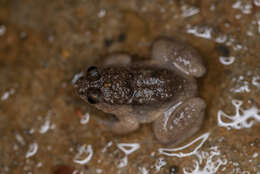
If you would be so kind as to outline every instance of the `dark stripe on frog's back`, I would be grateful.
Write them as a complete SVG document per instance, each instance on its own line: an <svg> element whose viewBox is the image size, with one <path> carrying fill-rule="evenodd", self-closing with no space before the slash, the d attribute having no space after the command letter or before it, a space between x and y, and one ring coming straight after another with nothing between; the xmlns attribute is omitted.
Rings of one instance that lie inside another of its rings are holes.
<svg viewBox="0 0 260 174"><path fill-rule="evenodd" d="M114 67L104 68L103 71L106 72L104 79L104 81L108 81L113 84L119 83L123 86L118 88L109 90L104 94L106 97L106 103L115 104L125 104L146 105L164 102L168 101L182 90L182 77L178 75L172 71L160 68L155 67L151 67L137 66L133 67L129 66L130 67Z"/></svg>

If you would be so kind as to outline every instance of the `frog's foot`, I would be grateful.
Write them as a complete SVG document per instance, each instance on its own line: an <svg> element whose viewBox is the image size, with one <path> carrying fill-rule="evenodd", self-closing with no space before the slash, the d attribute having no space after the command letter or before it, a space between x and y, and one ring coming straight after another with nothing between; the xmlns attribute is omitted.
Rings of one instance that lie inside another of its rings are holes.
<svg viewBox="0 0 260 174"><path fill-rule="evenodd" d="M182 102L180 102L171 107L166 111L165 111L162 116L153 123L153 129L155 136L161 143L170 145L176 145L183 142L184 141L188 138L190 137L198 131L201 126L204 116L204 114L206 106L205 102L200 98L192 98Z"/></svg>
<svg viewBox="0 0 260 174"><path fill-rule="evenodd" d="M135 119L137 118L125 116L120 116L119 120L109 121L102 121L105 126L112 132L119 135L123 135L134 131L138 129L139 127L139 122Z"/></svg>
<svg viewBox="0 0 260 174"><path fill-rule="evenodd" d="M131 63L131 59L132 59L130 55L123 53L115 53L113 54L112 54L104 58L104 62L102 64L106 66L116 65L120 65L125 66L130 64Z"/></svg>
<svg viewBox="0 0 260 174"><path fill-rule="evenodd" d="M199 77L203 75L206 71L206 70L202 62L202 60L200 56L196 50L190 46L178 41L167 39L169 38L163 38L154 42L152 46L152 56L151 54L152 59L167 67L172 69L176 69L176 68L181 71L188 75L194 76L195 77Z"/></svg>

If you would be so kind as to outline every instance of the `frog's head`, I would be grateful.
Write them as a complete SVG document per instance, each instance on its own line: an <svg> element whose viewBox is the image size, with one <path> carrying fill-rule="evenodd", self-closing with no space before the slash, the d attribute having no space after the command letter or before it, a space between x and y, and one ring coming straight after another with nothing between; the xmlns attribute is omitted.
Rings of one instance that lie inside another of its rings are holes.
<svg viewBox="0 0 260 174"><path fill-rule="evenodd" d="M90 66L87 70L84 76L81 77L75 82L74 87L75 90L77 95L87 102L91 104L95 104L99 103L103 101L103 95L101 89L101 75L97 67L93 66Z"/></svg>

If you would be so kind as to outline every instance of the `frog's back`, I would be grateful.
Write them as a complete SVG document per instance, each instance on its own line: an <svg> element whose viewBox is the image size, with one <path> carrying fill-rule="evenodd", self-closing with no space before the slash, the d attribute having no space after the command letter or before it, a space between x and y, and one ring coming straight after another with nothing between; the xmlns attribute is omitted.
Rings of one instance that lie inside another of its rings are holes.
<svg viewBox="0 0 260 174"><path fill-rule="evenodd" d="M147 66L148 67L131 67L131 71L134 77L130 80L132 91L133 89L133 93L131 101L132 104L151 104L165 102L171 99L172 98L181 91L183 90L183 78L174 72L166 69L160 68L151 67Z"/></svg>

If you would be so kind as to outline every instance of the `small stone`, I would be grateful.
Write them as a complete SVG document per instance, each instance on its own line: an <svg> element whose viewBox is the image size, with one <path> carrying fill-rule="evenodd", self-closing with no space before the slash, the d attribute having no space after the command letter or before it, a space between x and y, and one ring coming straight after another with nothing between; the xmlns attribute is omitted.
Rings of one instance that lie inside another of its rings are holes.
<svg viewBox="0 0 260 174"><path fill-rule="evenodd" d="M6 31L6 27L5 26L0 24L0 36L3 36L4 35Z"/></svg>
<svg viewBox="0 0 260 174"><path fill-rule="evenodd" d="M177 174L178 170L178 167L176 166L171 166L170 169L170 173L168 174Z"/></svg>
<svg viewBox="0 0 260 174"><path fill-rule="evenodd" d="M28 36L26 32L21 32L20 34L20 38L21 40L25 40L29 37Z"/></svg>
<svg viewBox="0 0 260 174"><path fill-rule="evenodd" d="M74 168L70 166L66 165L58 165L60 166L56 166L53 172L53 174L74 174L75 172L74 173Z"/></svg>
<svg viewBox="0 0 260 174"><path fill-rule="evenodd" d="M111 39L106 39L104 40L104 44L106 47L110 47L113 43L114 41Z"/></svg>
<svg viewBox="0 0 260 174"><path fill-rule="evenodd" d="M222 56L226 57L229 57L230 53L230 52L229 48L224 45L218 45L217 47L216 45L216 49Z"/></svg>
<svg viewBox="0 0 260 174"><path fill-rule="evenodd" d="M118 38L119 43L120 42L124 42L126 39L126 33L121 33Z"/></svg>

